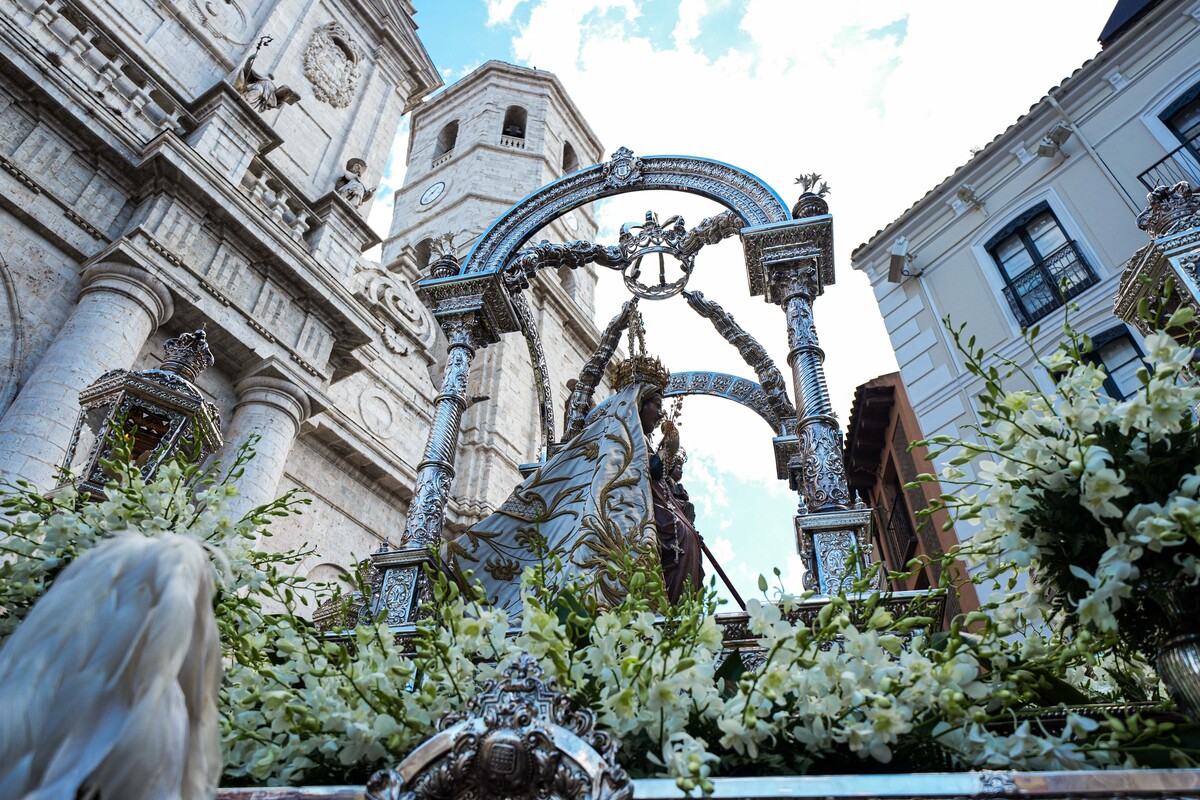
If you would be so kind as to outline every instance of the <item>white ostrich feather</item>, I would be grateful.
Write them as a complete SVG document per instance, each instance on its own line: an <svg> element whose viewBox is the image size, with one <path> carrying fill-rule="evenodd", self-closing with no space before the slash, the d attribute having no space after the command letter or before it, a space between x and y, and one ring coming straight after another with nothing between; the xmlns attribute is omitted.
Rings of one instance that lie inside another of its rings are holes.
<svg viewBox="0 0 1200 800"><path fill-rule="evenodd" d="M216 706L221 672L219 642L212 609L213 589L212 568L203 547L187 537L171 534L154 537L122 535L103 542L68 566L0 650L0 798L7 800L197 800L214 797L221 767Z"/></svg>

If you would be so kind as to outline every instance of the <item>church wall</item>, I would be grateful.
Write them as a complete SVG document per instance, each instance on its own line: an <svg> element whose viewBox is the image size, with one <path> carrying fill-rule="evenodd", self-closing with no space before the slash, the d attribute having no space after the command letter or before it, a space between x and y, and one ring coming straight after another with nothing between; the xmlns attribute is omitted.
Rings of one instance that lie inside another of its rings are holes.
<svg viewBox="0 0 1200 800"><path fill-rule="evenodd" d="M418 122L430 110L463 120L455 156L442 166L414 169L400 194L383 267L358 255L373 239L358 210L331 193L350 156L367 160L366 185L377 182L404 108L437 80L414 36L397 45L395 23L360 19L363 7L335 0L283 0L252 9L232 3L218 12L246 11L242 33L198 18L196 8L134 3L125 18L112 0L93 0L79 19L104 63L63 50L70 26L13 15L0 29L0 159L0 257L0 308L19 307L21 328L0 326L0 405L37 369L40 357L76 307L82 270L97 262L123 265L165 302L123 364L97 364L96 369L157 367L167 338L204 324L217 362L196 383L222 414L227 462L249 432L262 434L261 457L247 466L245 508L297 486L314 499L304 515L276 522L278 547L309 542L318 550L300 569L349 564L376 549L384 536L397 545L428 432L446 344L413 290L413 249L422 238L452 231L460 257L480 233L515 201L561 174L561 137L550 128L581 123L553 76L507 65L485 67L452 108L428 104L414 118L415 153L437 134ZM536 391L525 342L515 334L479 353L470 394L490 396L467 410L448 523L457 530L498 506L519 479L517 465L534 459L541 444ZM592 270L564 277L547 273L528 296L542 327L559 428L566 384L594 347L597 333L590 317ZM363 50L362 72L345 108L320 99L303 66L315 30L335 20ZM275 37L253 66L301 94L299 103L256 112L230 86L261 33ZM30 26L38 45L61 50L62 74L36 80L46 56L36 49L19 57L10 49L9 24ZM524 148L500 142L504 108L519 102L530 113ZM99 95L77 91L114 63L136 65L136 80L125 75ZM581 212L574 230L559 220L535 239L593 238L591 212ZM61 407L45 408L47 418L71 416L80 387L60 387ZM418 203L428 185L444 177L447 191L435 203ZM570 133L582 164L592 162L586 132Z"/></svg>
<svg viewBox="0 0 1200 800"><path fill-rule="evenodd" d="M55 1L40 18L3 0L0 30L0 275L0 415L6 411L76 307L84 269L96 263L118 264L160 304L148 334L130 342L128 363L97 363L77 387L49 373L40 377L62 397L38 411L49 421L77 414L76 392L108 368L158 366L166 337L206 324L217 365L200 376L197 386L219 407L228 436L227 461L249 429L236 423L245 402L255 403L254 419L269 427L262 450L286 466L286 479L258 475L254 485L272 493L295 482L315 490L326 560L374 550L362 544L363 525L398 534L429 423L432 322L409 288L390 284L357 254L374 239L359 210L331 194L350 156L368 161L367 184L381 171L405 106L438 83L437 73L413 34L411 19L363 19L365 5L333 1L260 3L247 13L245 38L234 41L234 29L207 30L192 4L122 4L91 0L78 6ZM350 102L341 108L317 97L303 64L317 26L336 20L364 51L363 69ZM255 67L300 91L301 103L257 113L229 86L261 31L275 37ZM328 133L329 145L315 153L312 131ZM314 122L310 130L286 121L292 112ZM223 13L247 9L235 0L216 9ZM57 463L51 451L48 445L37 464ZM303 173L288 174L286 153ZM30 436L8 426L0 435Z"/></svg>
<svg viewBox="0 0 1200 800"><path fill-rule="evenodd" d="M272 525L273 539L283 547L298 547L305 542L317 552L304 562L310 567L323 562L331 562L349 567L378 548L385 538L397 544L402 530L405 506L367 481L341 458L308 437L302 436L289 453L285 476L280 486L280 494L291 488L300 488L312 503L301 508L302 514L283 518Z"/></svg>
<svg viewBox="0 0 1200 800"><path fill-rule="evenodd" d="M104 0L88 6L115 32L128 42L136 45L140 55L157 75L161 75L187 99L192 99L230 72L247 47L252 48L257 37L258 27L269 8L266 4L248 2L244 0L223 0L219 3L207 3L194 0Z"/></svg>
<svg viewBox="0 0 1200 800"><path fill-rule="evenodd" d="M78 264L41 235L28 229L6 209L0 207L0 417L4 413L21 383L61 326L72 308L79 290Z"/></svg>

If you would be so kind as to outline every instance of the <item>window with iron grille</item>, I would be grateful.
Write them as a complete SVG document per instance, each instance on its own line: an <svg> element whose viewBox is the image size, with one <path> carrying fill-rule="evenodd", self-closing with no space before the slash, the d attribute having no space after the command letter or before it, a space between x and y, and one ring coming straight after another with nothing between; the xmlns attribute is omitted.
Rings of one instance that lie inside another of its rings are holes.
<svg viewBox="0 0 1200 800"><path fill-rule="evenodd" d="M1070 240L1049 206L1043 202L1020 216L989 241L986 248L995 261L1005 285L1003 293L1020 325L1027 328L1100 280L1074 241Z"/></svg>
<svg viewBox="0 0 1200 800"><path fill-rule="evenodd" d="M1137 374L1143 363L1143 354L1137 343L1124 326L1118 326L1093 337L1092 351L1086 355L1085 359L1104 368L1107 376L1103 385L1106 392L1116 400L1122 401L1133 395L1142 386Z"/></svg>
<svg viewBox="0 0 1200 800"><path fill-rule="evenodd" d="M1196 84L1178 98L1160 114L1160 119L1176 136L1183 143L1194 143L1200 135L1200 84Z"/></svg>
<svg viewBox="0 0 1200 800"><path fill-rule="evenodd" d="M1181 95L1159 114L1159 119L1181 144L1138 176L1140 180L1149 190L1159 186L1171 186L1183 181L1188 181L1195 185L1200 183L1200 84L1195 84Z"/></svg>

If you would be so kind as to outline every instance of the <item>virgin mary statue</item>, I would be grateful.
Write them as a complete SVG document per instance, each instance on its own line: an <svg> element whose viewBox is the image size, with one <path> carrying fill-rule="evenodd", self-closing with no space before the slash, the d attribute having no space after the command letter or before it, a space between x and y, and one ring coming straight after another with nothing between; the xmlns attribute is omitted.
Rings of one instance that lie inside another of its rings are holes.
<svg viewBox="0 0 1200 800"><path fill-rule="evenodd" d="M554 556L562 563L557 580L581 579L605 605L617 603L626 592L622 572L607 567L633 560L662 566L670 602L677 601L690 581L698 588L703 581L698 535L669 487L662 459L650 450L649 435L661 418L663 392L670 375L657 358L639 354L617 365L617 392L589 413L583 429L521 483L495 513L446 543L446 561L459 575L480 582L491 604L515 617L521 612L521 577L525 568L549 563Z"/></svg>

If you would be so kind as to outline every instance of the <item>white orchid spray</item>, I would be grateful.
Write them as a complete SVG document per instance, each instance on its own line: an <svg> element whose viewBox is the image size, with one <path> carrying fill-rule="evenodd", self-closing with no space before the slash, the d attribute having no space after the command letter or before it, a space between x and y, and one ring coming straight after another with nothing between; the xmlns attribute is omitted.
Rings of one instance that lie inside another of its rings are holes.
<svg viewBox="0 0 1200 800"><path fill-rule="evenodd" d="M992 577L1029 570L1024 586L1004 602L1021 606L1031 615L1045 617L1061 613L1069 629L1104 636L1118 633L1126 644L1151 658L1166 624L1159 601L1180 581L1194 585L1200 577L1200 446L1196 415L1200 392L1194 366L1195 348L1171 335L1192 323L1191 309L1181 309L1167 323L1167 329L1145 337L1146 364L1138 372L1140 387L1124 400L1111 397L1103 388L1107 373L1088 356L1092 342L1066 325L1066 341L1051 355L1037 360L1054 382L1053 392L1005 388L1007 382L1036 387L1038 381L1011 361L993 364L971 338L964 340L962 327L953 332L969 370L984 381L982 421L970 442L939 436L919 444L934 446L933 456L953 455L940 481L964 487L961 494L944 496L935 506L947 508L954 520L978 524L978 530L960 555L985 566ZM975 477L968 477L960 466L975 463ZM1037 331L1028 333L1030 348Z"/></svg>
<svg viewBox="0 0 1200 800"><path fill-rule="evenodd" d="M718 775L961 768L1074 769L1133 763L1191 762L1167 723L1068 715L1061 724L1045 726L1020 714L1069 689L1084 700L1123 698L1129 668L1112 664L1080 634L1071 640L1033 630L1022 640L1004 638L1015 626L1028 624L1022 612L961 617L939 632L925 604L897 610L881 592L828 598L814 615L811 594L792 596L780 591L749 601L747 627L758 646L732 653L725 644L712 588L669 604L659 571L633 554L609 567L629 590L620 604L604 606L586 586L563 580L552 554L524 574L520 625L441 571L430 575L432 592L411 651L404 651L383 621L362 620L339 641L321 637L301 613L313 593L323 600L330 589L283 573L306 552L260 553L252 548L274 515L296 512L303 500L292 494L237 521L227 511L234 484L184 463L165 467L152 482L119 456L111 466L114 479L100 503L82 503L68 491L49 499L21 490L3 499L0 544L9 555L0 560L1 631L11 631L65 563L111 532L133 529L150 536L167 531L195 536L210 545L222 589L216 609L226 659L221 708L226 785L362 784L377 769L394 766L435 732L445 713L462 713L483 685L522 653L529 653L578 707L593 710L599 725L619 742L618 761L633 777L670 776L686 791L712 792Z"/></svg>

